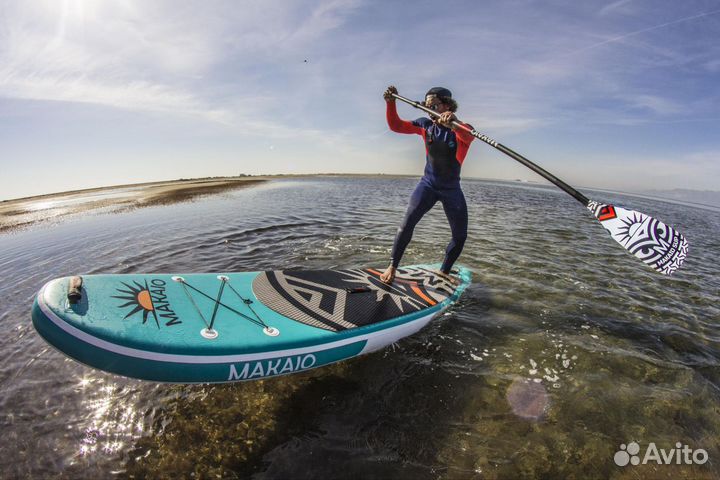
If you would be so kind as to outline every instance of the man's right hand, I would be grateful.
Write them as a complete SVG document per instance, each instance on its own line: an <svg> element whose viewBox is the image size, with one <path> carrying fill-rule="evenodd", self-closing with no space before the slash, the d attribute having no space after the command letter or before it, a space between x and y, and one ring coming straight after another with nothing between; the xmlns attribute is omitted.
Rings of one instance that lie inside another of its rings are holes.
<svg viewBox="0 0 720 480"><path fill-rule="evenodd" d="M391 85L386 90L383 95L384 99L388 102L396 100L395 99L392 95L393 94L398 94L398 91L396 87Z"/></svg>

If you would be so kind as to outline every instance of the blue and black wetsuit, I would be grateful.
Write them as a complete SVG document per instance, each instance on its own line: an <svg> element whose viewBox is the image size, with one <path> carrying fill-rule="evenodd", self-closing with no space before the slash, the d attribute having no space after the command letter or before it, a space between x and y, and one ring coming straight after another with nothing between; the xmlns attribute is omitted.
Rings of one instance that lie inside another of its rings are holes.
<svg viewBox="0 0 720 480"><path fill-rule="evenodd" d="M411 122L401 120L398 116L394 100L387 103L387 121L391 130L400 133L422 135L426 148L426 164L423 176L412 194L405 217L395 239L391 258L392 266L397 268L406 248L410 241L415 227L420 220L439 200L442 204L451 229L452 238L446 249L446 253L441 269L445 273L450 273L452 266L462 251L467 235L468 216L465 198L460 186L460 170L470 145L475 137L463 131L446 128L427 118L420 118Z"/></svg>

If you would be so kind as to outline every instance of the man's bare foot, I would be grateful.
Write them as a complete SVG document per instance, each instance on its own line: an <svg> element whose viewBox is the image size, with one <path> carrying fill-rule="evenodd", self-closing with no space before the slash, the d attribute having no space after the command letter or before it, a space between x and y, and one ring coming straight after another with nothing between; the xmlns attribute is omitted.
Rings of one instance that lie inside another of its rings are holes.
<svg viewBox="0 0 720 480"><path fill-rule="evenodd" d="M388 285L392 283L395 277L396 269L395 267L391 266L390 265L382 275L381 273L380 279L382 282L388 284Z"/></svg>
<svg viewBox="0 0 720 480"><path fill-rule="evenodd" d="M459 278L453 275L447 274L443 272L440 270L435 270L434 273L446 280L455 286L457 286L461 283Z"/></svg>

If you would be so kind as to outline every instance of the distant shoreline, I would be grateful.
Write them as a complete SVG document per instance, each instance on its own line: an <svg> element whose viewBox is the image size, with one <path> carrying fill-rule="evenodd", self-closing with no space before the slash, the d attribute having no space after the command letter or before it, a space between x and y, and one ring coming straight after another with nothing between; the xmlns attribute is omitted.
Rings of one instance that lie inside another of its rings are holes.
<svg viewBox="0 0 720 480"><path fill-rule="evenodd" d="M16 230L49 220L54 220L69 215L100 210L116 212L151 206L171 204L191 200L200 196L220 193L239 188L245 188L264 182L273 177L251 177L225 177L166 181L101 187L40 195L17 199L7 200L0 202L0 233Z"/></svg>
<svg viewBox="0 0 720 480"><path fill-rule="evenodd" d="M379 178L419 178L415 175L373 174L350 174L321 173L315 174L244 175L235 177L211 177L188 179L182 179L98 187L51 193L0 201L0 234L25 228L39 223L58 219L68 215L103 210L107 213L113 213L151 206L166 205L191 200L200 196L216 194L235 189L248 187L268 181L281 179L333 177Z"/></svg>
<svg viewBox="0 0 720 480"><path fill-rule="evenodd" d="M109 190L181 184L208 182L256 181L263 181L275 179L292 178L333 177L354 177L377 178L419 178L419 175L407 174L371 174L325 173L312 173L310 174L284 174L262 175L247 175L232 177L208 177L157 181L104 186L87 188L36 195L24 197L0 200L0 207L7 203L45 199L51 197L70 195L85 194Z"/></svg>

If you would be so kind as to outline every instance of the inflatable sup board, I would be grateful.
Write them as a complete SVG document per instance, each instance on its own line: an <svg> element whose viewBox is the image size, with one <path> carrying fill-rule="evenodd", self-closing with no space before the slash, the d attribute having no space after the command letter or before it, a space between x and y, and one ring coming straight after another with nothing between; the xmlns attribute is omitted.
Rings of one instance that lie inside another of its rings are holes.
<svg viewBox="0 0 720 480"><path fill-rule="evenodd" d="M154 381L182 383L243 381L299 372L374 351L416 332L458 299L471 280L470 270L460 267L454 273L460 283L456 284L434 271L440 265L420 265L398 269L394 284L387 286L379 280L380 270L368 269L245 272L241 273L172 275L160 274L94 275L60 278L48 282L37 295L32 312L33 326L47 342L72 358L89 366L125 376Z"/></svg>

